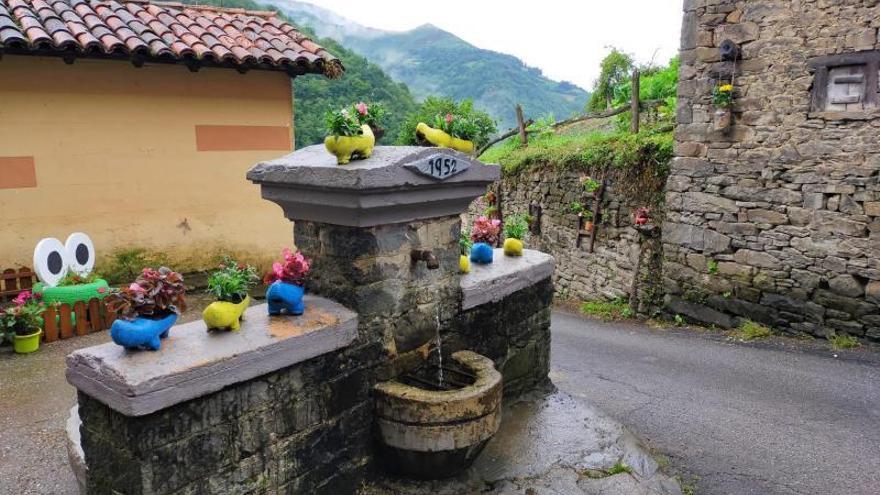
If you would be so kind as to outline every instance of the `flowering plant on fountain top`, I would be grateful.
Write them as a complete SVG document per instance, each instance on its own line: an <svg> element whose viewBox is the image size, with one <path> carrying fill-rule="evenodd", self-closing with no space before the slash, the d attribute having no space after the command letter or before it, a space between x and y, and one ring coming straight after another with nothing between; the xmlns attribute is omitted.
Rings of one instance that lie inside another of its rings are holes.
<svg viewBox="0 0 880 495"><path fill-rule="evenodd" d="M417 124L416 133L418 137L435 146L454 149L467 154L474 153L474 140L480 132L479 127L475 121L466 117L448 113L444 115L436 114L433 128L422 122Z"/></svg>
<svg viewBox="0 0 880 495"><path fill-rule="evenodd" d="M182 275L166 267L155 269L144 268L135 281L127 287L113 290L107 297L108 307L120 317L111 325L111 337L115 343L129 349L141 349L158 350L161 346L161 340L167 337L170 329L176 321L180 312L186 309L184 280Z"/></svg>
<svg viewBox="0 0 880 495"><path fill-rule="evenodd" d="M278 315L284 312L291 315L302 315L305 309L303 299L305 282L310 270L310 262L298 249L295 254L289 248L285 248L282 253L284 262L273 262L273 269L264 278L265 283L270 284L266 297L268 304L269 315Z"/></svg>
<svg viewBox="0 0 880 495"><path fill-rule="evenodd" d="M475 263L482 264L488 264L493 262L493 246L497 243L501 230L501 221L497 219L490 219L485 216L480 216L474 222L471 234L471 238L474 243L471 249L470 260Z"/></svg>
<svg viewBox="0 0 880 495"><path fill-rule="evenodd" d="M505 239L503 245L503 251L506 256L522 256L524 247L525 238L528 232L529 216L524 214L514 214L506 217L504 221L504 231Z"/></svg>
<svg viewBox="0 0 880 495"><path fill-rule="evenodd" d="M205 321L207 330L220 329L239 330L244 311L250 306L249 290L259 279L256 268L250 265L238 262L227 255L217 269L211 273L207 281L207 292L213 295L217 300L208 305L203 312L203 320Z"/></svg>
<svg viewBox="0 0 880 495"><path fill-rule="evenodd" d="M42 333L43 319L42 315L47 307L40 294L29 291L23 291L8 305L0 311L0 341L6 339L12 341L15 352L23 354L33 352L39 348L40 338Z"/></svg>
<svg viewBox="0 0 880 495"><path fill-rule="evenodd" d="M337 164L347 164L353 159L362 159L371 157L376 138L370 125L378 125L378 119L385 114L381 107L374 108L362 102L355 105L335 111L329 109L325 116L325 120L329 134L324 141L326 149L337 158Z"/></svg>

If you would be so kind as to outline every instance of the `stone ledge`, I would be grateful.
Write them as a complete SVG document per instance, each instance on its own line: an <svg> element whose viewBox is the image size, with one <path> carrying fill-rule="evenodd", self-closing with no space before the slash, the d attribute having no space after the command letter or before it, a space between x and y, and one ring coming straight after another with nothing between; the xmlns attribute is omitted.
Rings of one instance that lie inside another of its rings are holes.
<svg viewBox="0 0 880 495"><path fill-rule="evenodd" d="M493 263L488 265L471 264L471 273L462 276L460 283L463 295L462 309L467 310L491 302L496 302L513 293L533 285L540 281L549 277L554 273L555 262L552 256L538 251L525 249L522 257L509 257L504 255L502 248L494 249Z"/></svg>
<svg viewBox="0 0 880 495"><path fill-rule="evenodd" d="M207 332L203 320L173 327L159 351L128 351L118 345L110 343L79 350L67 356L67 380L79 390L127 416L142 416L219 390L227 386L252 379L347 346L356 338L358 321L357 315L339 304L320 297L306 296L307 311L301 316L268 317L266 305L251 306L246 312L240 332Z"/></svg>

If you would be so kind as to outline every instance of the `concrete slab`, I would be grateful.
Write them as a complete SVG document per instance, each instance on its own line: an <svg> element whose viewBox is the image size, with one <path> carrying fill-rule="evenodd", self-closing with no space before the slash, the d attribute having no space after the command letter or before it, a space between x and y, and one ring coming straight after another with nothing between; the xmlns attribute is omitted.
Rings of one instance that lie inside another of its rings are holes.
<svg viewBox="0 0 880 495"><path fill-rule="evenodd" d="M306 312L301 316L268 317L266 305L251 306L246 312L239 332L218 331L207 332L203 320L173 327L159 351L129 351L113 343L109 343L76 351L67 357L67 380L78 389L99 400L120 413L131 416L145 415L221 389L226 386L248 380L349 345L357 335L357 315L339 304L320 297L306 296Z"/></svg>
<svg viewBox="0 0 880 495"><path fill-rule="evenodd" d="M340 225L363 227L407 222L460 214L465 211L473 199L485 193L486 186L500 178L500 166L487 165L457 151L446 149L404 146L377 146L370 158L337 166L336 158L328 153L321 144L303 148L281 158L259 163L247 173L247 179L261 186L262 197L280 205L288 219L314 221ZM456 173L435 177L418 172L438 156L457 162Z"/></svg>
<svg viewBox="0 0 880 495"><path fill-rule="evenodd" d="M471 263L471 272L466 275L462 275L460 284L463 295L462 308L466 310L490 302L496 302L513 293L552 276L556 263L551 255L537 251L525 249L522 256L516 257L505 256L502 249L495 249L493 255L493 263L486 265Z"/></svg>

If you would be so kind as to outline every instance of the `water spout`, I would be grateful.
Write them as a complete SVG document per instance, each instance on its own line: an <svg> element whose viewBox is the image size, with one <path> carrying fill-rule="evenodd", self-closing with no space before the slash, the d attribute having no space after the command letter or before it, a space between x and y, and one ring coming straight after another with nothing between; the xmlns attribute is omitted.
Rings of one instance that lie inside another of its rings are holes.
<svg viewBox="0 0 880 495"><path fill-rule="evenodd" d="M438 385L442 390L443 384L443 368L442 345L440 330L441 323L440 322L440 309L439 304L435 315L436 331L437 346L438 362Z"/></svg>
<svg viewBox="0 0 880 495"><path fill-rule="evenodd" d="M413 262L424 261L426 262L426 267L431 270L438 269L440 265L439 261L430 249L413 249L411 252L411 259Z"/></svg>

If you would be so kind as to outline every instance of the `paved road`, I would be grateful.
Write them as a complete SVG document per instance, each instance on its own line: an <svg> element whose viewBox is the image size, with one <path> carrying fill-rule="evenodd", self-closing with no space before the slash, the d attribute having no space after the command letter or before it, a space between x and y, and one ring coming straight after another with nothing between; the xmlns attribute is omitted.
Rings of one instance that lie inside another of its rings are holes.
<svg viewBox="0 0 880 495"><path fill-rule="evenodd" d="M596 322L561 312L553 313L552 378L561 390L586 398L631 429L652 448L670 457L672 468L696 476L696 494L757 494L880 495L880 359L863 351L848 352L835 359L830 351L803 350L793 343L746 345L691 331L661 330L633 324Z"/></svg>

